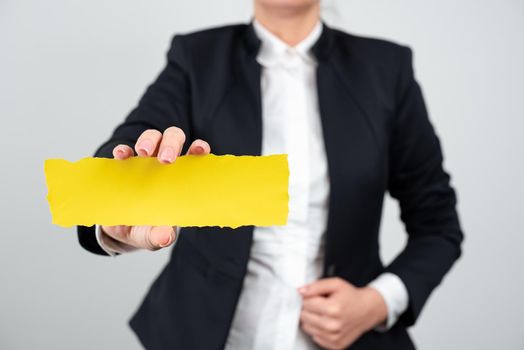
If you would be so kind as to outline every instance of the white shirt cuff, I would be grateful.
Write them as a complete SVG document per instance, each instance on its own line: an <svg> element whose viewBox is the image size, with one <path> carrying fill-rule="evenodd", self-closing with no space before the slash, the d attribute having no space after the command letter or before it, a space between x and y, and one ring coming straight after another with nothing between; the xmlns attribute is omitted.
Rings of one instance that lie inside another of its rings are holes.
<svg viewBox="0 0 524 350"><path fill-rule="evenodd" d="M390 329L396 322L402 313L403 314L406 310L409 303L409 296L406 287L400 278L397 275L387 272L382 274L372 281L368 286L378 291L384 299L387 306L388 314L386 323L375 328L376 331L384 332Z"/></svg>
<svg viewBox="0 0 524 350"><path fill-rule="evenodd" d="M96 239L100 247L109 255L113 257L116 257L117 253L111 249L110 249L108 244L106 243L107 241L105 233L102 230L100 225L96 225L95 227Z"/></svg>

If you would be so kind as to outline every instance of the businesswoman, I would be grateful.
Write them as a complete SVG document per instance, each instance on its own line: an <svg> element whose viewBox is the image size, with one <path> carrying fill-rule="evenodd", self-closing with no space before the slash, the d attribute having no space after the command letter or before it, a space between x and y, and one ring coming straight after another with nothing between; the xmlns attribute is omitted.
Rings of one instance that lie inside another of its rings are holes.
<svg viewBox="0 0 524 350"><path fill-rule="evenodd" d="M411 49L390 42L356 36L330 28L320 21L319 0L254 0L255 13L253 23L227 26L175 36L167 56L167 65L145 93L135 109L95 154L102 157L157 157L160 163L173 163L180 154L221 154L250 155L288 153L290 168L290 214L286 227L197 228L149 227L78 227L80 244L94 253L113 255L137 249L155 250L173 245L171 260L154 283L130 324L147 349L346 349L414 349L405 329L415 323L427 299L460 254L462 235L455 207L455 195L445 171L439 142L429 121L419 85L413 75ZM383 199L386 190L398 200L409 239L403 251L386 267L380 261L378 237Z"/></svg>

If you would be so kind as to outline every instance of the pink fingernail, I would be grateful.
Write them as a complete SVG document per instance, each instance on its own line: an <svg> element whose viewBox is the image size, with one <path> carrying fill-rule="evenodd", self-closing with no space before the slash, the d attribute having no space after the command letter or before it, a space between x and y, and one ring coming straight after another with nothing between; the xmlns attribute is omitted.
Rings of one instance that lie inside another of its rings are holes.
<svg viewBox="0 0 524 350"><path fill-rule="evenodd" d="M196 153L204 153L204 151L205 151L203 147L199 146L196 146L195 149Z"/></svg>
<svg viewBox="0 0 524 350"><path fill-rule="evenodd" d="M167 240L165 240L159 244L161 248L162 247L165 247L169 245L171 241L171 237L168 237Z"/></svg>
<svg viewBox="0 0 524 350"><path fill-rule="evenodd" d="M149 155L153 153L153 145L151 141L146 139L147 140L143 140L138 147L138 151L139 150Z"/></svg>
<svg viewBox="0 0 524 350"><path fill-rule="evenodd" d="M172 148L170 147L165 147L161 152L160 156L160 160L165 163L171 163L174 159L174 153Z"/></svg>

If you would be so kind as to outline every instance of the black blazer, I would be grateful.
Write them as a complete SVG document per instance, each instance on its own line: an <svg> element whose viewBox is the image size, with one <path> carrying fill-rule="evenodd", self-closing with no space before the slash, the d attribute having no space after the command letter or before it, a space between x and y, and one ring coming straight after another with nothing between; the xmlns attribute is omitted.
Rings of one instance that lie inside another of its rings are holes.
<svg viewBox="0 0 524 350"><path fill-rule="evenodd" d="M443 159L438 139L428 118L420 87L415 80L412 67L412 54L409 48L381 40L359 37L324 26L323 33L312 49L318 61L317 78L318 98L327 155L331 189L325 251L324 276L338 276L357 286L363 286L386 270L398 275L407 287L410 302L407 310L393 328L385 333L367 332L350 349L412 349L413 345L406 331L415 321L428 297L461 253L460 245L463 237L455 208L456 199L447 174L442 167ZM251 25L240 24L175 36L167 56L167 65L124 122L117 127L110 139L98 149L95 156L112 157L112 148L121 143L133 146L139 135L148 128L162 130L174 125L183 129L187 136L186 149L191 140L198 138L208 141L214 154L257 155L261 153L261 118L260 67L255 58L260 44ZM229 228L206 227L183 229L170 261L156 280L130 324L147 349L221 349L226 340L241 288L250 252L253 227ZM379 229L384 195L387 191L400 202L401 213L409 238L406 247L390 265L384 267L379 255ZM78 227L79 242L93 253L104 254L96 241L93 227Z"/></svg>

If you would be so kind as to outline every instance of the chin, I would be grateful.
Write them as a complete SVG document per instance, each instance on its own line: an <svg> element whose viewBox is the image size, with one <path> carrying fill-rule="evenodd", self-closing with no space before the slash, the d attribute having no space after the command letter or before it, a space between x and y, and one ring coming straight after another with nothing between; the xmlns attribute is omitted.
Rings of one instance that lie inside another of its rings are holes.
<svg viewBox="0 0 524 350"><path fill-rule="evenodd" d="M290 9L305 8L313 6L319 3L320 0L255 0L256 3L265 7L271 7L283 9Z"/></svg>

